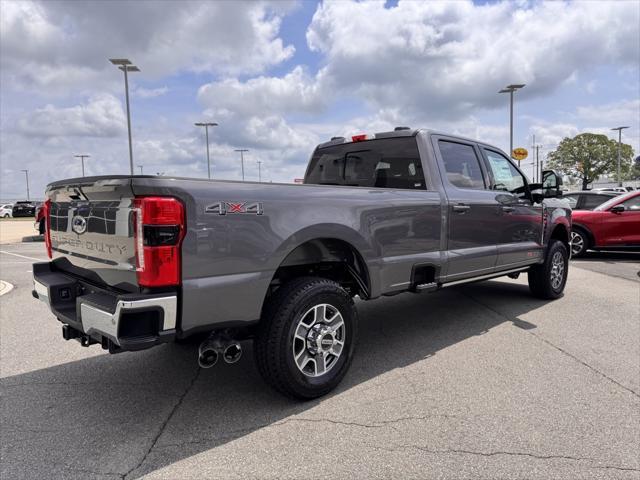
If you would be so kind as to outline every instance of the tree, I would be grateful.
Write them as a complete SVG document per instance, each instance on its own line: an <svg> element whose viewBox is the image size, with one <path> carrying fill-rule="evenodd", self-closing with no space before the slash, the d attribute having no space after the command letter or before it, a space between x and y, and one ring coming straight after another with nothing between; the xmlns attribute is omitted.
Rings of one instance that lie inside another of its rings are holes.
<svg viewBox="0 0 640 480"><path fill-rule="evenodd" d="M603 175L617 175L618 142L610 139L605 135L588 133L584 133L571 138L564 138L555 150L549 153L547 160L547 166L558 171L571 179L582 182L582 189L586 190L588 185ZM629 175L632 167L633 150L630 145L621 144L621 175L623 179Z"/></svg>

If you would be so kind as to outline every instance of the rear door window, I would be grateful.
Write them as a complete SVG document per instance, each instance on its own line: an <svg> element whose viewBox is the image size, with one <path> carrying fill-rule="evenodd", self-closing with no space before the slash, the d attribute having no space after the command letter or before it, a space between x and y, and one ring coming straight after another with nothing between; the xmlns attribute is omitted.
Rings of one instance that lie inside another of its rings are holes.
<svg viewBox="0 0 640 480"><path fill-rule="evenodd" d="M562 197L567 200L568 200L570 208L575 209L577 209L576 208L578 204L579 196L575 195L566 195Z"/></svg>
<svg viewBox="0 0 640 480"><path fill-rule="evenodd" d="M584 195L582 201L581 208L585 210L592 210L609 199L610 197L603 195Z"/></svg>
<svg viewBox="0 0 640 480"><path fill-rule="evenodd" d="M375 188L426 189L425 178L415 137L401 137L395 138L381 139L335 145L317 149L311 159L305 180L305 184L342 185Z"/></svg>
<svg viewBox="0 0 640 480"><path fill-rule="evenodd" d="M478 157L473 146L465 144L457 143L443 140L439 140L438 145L444 164L449 183L458 188L471 189L485 189L485 184Z"/></svg>

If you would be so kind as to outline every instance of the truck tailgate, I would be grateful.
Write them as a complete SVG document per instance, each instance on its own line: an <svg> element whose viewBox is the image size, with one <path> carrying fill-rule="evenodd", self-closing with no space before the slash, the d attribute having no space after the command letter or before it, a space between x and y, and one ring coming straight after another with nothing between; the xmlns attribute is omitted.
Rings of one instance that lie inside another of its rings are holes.
<svg viewBox="0 0 640 480"><path fill-rule="evenodd" d="M50 201L50 234L53 258L56 268L91 280L127 291L138 291L136 273L134 199L130 177L115 177L106 179L96 178L73 179L50 184L47 190L47 197Z"/></svg>

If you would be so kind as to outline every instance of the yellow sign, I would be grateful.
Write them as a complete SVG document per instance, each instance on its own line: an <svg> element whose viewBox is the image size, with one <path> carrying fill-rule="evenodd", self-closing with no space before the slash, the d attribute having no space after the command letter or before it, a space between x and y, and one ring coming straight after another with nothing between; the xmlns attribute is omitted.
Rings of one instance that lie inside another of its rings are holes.
<svg viewBox="0 0 640 480"><path fill-rule="evenodd" d="M518 161L526 159L528 155L528 151L524 148L515 148L512 153L512 157L518 160Z"/></svg>

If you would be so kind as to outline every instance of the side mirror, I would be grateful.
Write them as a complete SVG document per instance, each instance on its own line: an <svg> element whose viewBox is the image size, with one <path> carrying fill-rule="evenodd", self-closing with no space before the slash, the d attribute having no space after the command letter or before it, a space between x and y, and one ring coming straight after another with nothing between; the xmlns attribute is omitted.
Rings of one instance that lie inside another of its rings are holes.
<svg viewBox="0 0 640 480"><path fill-rule="evenodd" d="M626 209L624 205L620 204L614 206L609 210L612 212L617 214L620 213L624 212Z"/></svg>
<svg viewBox="0 0 640 480"><path fill-rule="evenodd" d="M544 170L542 173L542 184L543 196L546 198L561 197L562 195L561 187L563 183L562 181L562 177L552 170Z"/></svg>

